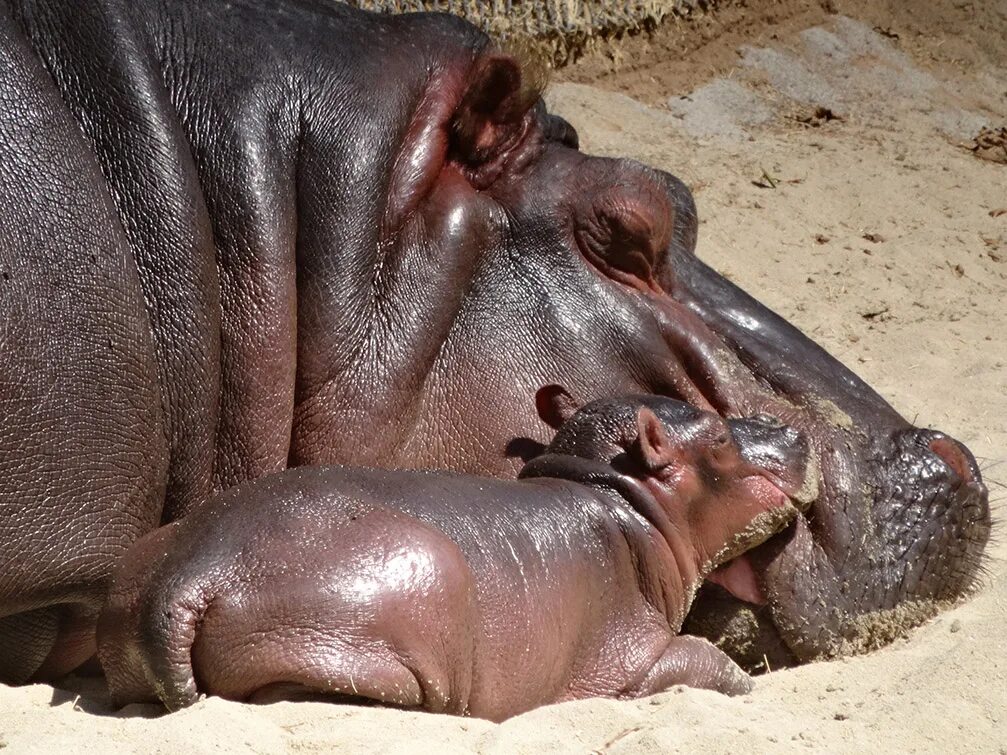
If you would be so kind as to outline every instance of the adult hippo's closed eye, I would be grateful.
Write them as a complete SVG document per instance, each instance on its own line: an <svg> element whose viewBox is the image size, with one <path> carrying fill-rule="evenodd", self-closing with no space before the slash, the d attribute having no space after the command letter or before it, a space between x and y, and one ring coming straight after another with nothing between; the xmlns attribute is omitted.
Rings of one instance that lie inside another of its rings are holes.
<svg viewBox="0 0 1007 755"><path fill-rule="evenodd" d="M581 400L655 392L731 417L765 414L799 430L812 445L821 471L820 496L792 528L714 578L767 611L708 596L698 600L692 619L712 636L729 635L739 656L802 659L872 645L972 586L990 526L986 493L970 454L948 437L911 427L851 372L694 257L697 215L690 193L676 178L631 162L583 155L572 126L546 113L535 76L468 24L441 14L381 17L325 1L261 0L256 2L8 0L0 4L0 263L0 343L0 501L12 503L0 531L0 679L50 679L84 662L94 651L94 624L113 565L137 537L196 508L215 492L289 466L335 463L401 468L433 467L508 478L549 434L531 406L540 385L562 382ZM894 622L868 620L886 609L898 609Z"/></svg>

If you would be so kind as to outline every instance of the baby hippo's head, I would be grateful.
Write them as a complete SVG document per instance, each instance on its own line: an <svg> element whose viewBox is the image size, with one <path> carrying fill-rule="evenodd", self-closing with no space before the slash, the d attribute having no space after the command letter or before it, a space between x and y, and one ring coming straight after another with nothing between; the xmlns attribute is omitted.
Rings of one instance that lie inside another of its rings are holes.
<svg viewBox="0 0 1007 755"><path fill-rule="evenodd" d="M795 430L766 415L730 421L677 400L651 395L636 395L595 401L578 408L572 398L559 386L545 386L536 397L540 417L558 431L543 455L526 464L521 477L562 477L617 491L668 539L673 548L689 550L701 578L720 565L769 538L787 524L816 497L818 474L806 440Z"/></svg>

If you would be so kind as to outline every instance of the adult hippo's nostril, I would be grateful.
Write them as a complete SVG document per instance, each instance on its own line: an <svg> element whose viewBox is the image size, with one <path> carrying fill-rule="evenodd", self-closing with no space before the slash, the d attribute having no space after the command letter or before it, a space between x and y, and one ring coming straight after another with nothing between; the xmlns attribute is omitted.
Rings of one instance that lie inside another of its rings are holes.
<svg viewBox="0 0 1007 755"><path fill-rule="evenodd" d="M964 483L973 483L981 485L978 481L980 475L977 463L969 450L958 442L941 432L925 430L920 432L921 436L926 439L927 447L943 461L960 479Z"/></svg>
<svg viewBox="0 0 1007 755"><path fill-rule="evenodd" d="M752 421L757 422L771 428L780 428L784 427L785 423L777 417L769 414L760 413L748 418Z"/></svg>
<svg viewBox="0 0 1007 755"><path fill-rule="evenodd" d="M958 487L966 486L986 497L986 491L977 462L969 450L955 439L941 432L927 429L913 429L902 434L898 445L902 446L904 453L915 457L915 465L927 480L946 488L952 493Z"/></svg>

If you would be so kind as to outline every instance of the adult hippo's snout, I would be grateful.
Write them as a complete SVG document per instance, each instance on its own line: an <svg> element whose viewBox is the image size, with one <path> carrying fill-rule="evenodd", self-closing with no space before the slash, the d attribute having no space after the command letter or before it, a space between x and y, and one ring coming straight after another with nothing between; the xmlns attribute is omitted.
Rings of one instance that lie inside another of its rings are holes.
<svg viewBox="0 0 1007 755"><path fill-rule="evenodd" d="M967 594L977 578L981 553L989 535L990 522L986 488L975 478L967 481L923 443L930 431L907 430L887 437L888 451L878 443L845 446L838 452L834 433L823 456L821 495L788 531L723 570L734 581L715 579L732 594L713 588L706 589L693 610L691 627L719 640L750 666L768 661L772 667L819 657L873 649L933 615L942 606ZM744 591L746 570L760 589L754 593Z"/></svg>
<svg viewBox="0 0 1007 755"><path fill-rule="evenodd" d="M940 606L966 595L975 584L991 526L987 492L972 454L962 445L941 432L914 428L862 380L796 329L698 260L687 246L672 246L659 276L674 303L661 308L669 342L709 404L726 416L773 415L805 433L819 460L820 490L814 503L788 530L720 572L714 580L722 587L707 585L693 609L689 629L710 636L751 667L768 661L773 666L877 647L932 615ZM677 180L667 177L669 195L675 198L679 217L690 217L692 206ZM678 307L689 314L676 317L670 313Z"/></svg>

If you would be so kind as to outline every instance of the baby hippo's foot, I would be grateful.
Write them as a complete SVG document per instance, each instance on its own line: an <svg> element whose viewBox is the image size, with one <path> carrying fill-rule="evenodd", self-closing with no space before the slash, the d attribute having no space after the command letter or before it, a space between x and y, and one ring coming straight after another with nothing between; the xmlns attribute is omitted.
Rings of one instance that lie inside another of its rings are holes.
<svg viewBox="0 0 1007 755"><path fill-rule="evenodd" d="M752 678L723 652L704 638L681 634L672 639L661 657L639 684L627 691L626 697L635 698L657 693L679 684L697 688L709 689L731 696L749 693L754 686Z"/></svg>
<svg viewBox="0 0 1007 755"><path fill-rule="evenodd" d="M456 713L464 712L472 680L459 670L471 669L471 587L468 566L452 542L415 519L372 505L345 506L318 490L305 490L297 506L275 503L265 480L231 491L175 524L165 526L137 542L120 562L98 629L99 654L115 704L161 700L171 711L192 704L202 694L252 701L324 697Z"/></svg>

